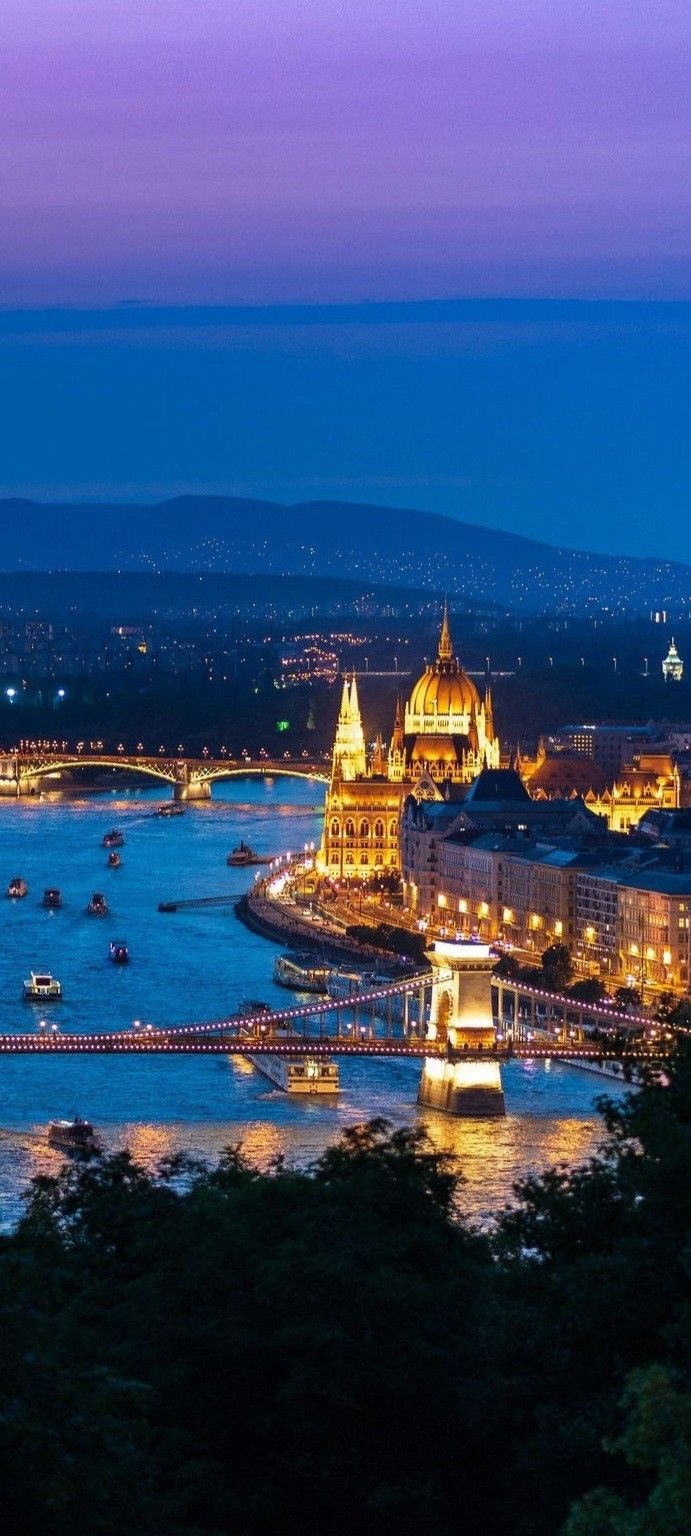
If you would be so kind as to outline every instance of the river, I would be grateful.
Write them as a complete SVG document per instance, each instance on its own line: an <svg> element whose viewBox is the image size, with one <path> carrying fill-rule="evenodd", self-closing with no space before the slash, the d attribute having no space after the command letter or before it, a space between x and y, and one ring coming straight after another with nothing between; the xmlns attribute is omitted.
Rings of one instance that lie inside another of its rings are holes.
<svg viewBox="0 0 691 1536"><path fill-rule="evenodd" d="M227 1016L243 998L286 999L270 978L278 947L248 932L234 917L231 903L250 883L254 872L227 868L225 855L242 838L270 855L297 849L319 836L323 787L310 781L249 779L216 785L212 802L188 807L181 818L156 817L160 790L0 802L0 890L16 874L28 881L29 895L21 901L0 900L0 1030L38 1028L38 1017L54 1018L64 1029L122 1028L139 1019L161 1025ZM461 1122L416 1108L417 1064L344 1062L338 1101L297 1101L275 1089L246 1062L222 1058L2 1058L0 1096L0 1226L12 1225L31 1175L60 1166L44 1137L49 1119L77 1112L92 1120L108 1149L126 1146L148 1167L177 1150L213 1159L226 1144L241 1142L247 1154L263 1165L279 1154L300 1165L310 1163L348 1124L381 1114L397 1124L424 1123L436 1145L456 1152L466 1181L462 1202L482 1218L510 1200L514 1181L530 1170L583 1160L594 1148L602 1129L593 1105L604 1084L590 1074L560 1064L514 1063L503 1069L508 1115L499 1122ZM22 982L31 969L50 969L63 983L64 1000L48 1010L21 1001ZM227 894L228 906L160 915L159 900ZM101 837L114 825L124 832L121 869L108 870ZM107 957L110 938L126 939L132 963L116 968ZM94 890L104 891L111 912L107 919L87 917L85 907ZM65 905L53 914L39 906L44 887L59 885Z"/></svg>

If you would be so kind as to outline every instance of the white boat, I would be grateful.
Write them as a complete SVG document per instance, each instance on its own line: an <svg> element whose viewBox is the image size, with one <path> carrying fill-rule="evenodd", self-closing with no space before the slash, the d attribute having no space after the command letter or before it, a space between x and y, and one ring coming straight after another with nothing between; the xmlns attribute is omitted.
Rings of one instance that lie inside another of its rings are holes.
<svg viewBox="0 0 691 1536"><path fill-rule="evenodd" d="M308 1057L295 1060L278 1056L250 1055L247 1059L277 1087L290 1094L312 1095L337 1094L339 1090L339 1068L337 1062Z"/></svg>
<svg viewBox="0 0 691 1536"><path fill-rule="evenodd" d="M276 983L284 987L299 991L323 994L327 992L327 986L331 970L329 966L312 964L307 956L294 958L288 955L282 955L276 958L272 977Z"/></svg>
<svg viewBox="0 0 691 1536"><path fill-rule="evenodd" d="M180 816L184 815L184 808L180 803L173 801L165 802L158 806L155 813L157 816L167 818Z"/></svg>
<svg viewBox="0 0 691 1536"><path fill-rule="evenodd" d="M45 972L37 973L32 971L29 978L23 982L23 995L25 1000L34 1001L51 1001L60 1000L62 996L62 987L60 981L49 973Z"/></svg>
<svg viewBox="0 0 691 1536"><path fill-rule="evenodd" d="M6 893L9 898L16 899L25 897L28 893L28 886L22 877L13 877L9 882Z"/></svg>

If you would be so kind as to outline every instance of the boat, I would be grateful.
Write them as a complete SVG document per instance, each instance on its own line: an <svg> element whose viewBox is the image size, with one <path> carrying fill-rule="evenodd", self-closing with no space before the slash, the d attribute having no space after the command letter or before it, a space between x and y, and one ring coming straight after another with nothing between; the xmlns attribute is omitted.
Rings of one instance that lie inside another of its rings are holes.
<svg viewBox="0 0 691 1536"><path fill-rule="evenodd" d="M114 829L105 834L102 840L102 846L105 848L115 848L122 847L125 841L124 836L121 831Z"/></svg>
<svg viewBox="0 0 691 1536"><path fill-rule="evenodd" d="M294 990L311 993L326 993L331 967L311 963L309 956L299 956L279 955L274 963L273 979L277 984Z"/></svg>
<svg viewBox="0 0 691 1536"><path fill-rule="evenodd" d="M109 943L109 958L115 964L122 965L129 963L129 953L126 941L115 939Z"/></svg>
<svg viewBox="0 0 691 1536"><path fill-rule="evenodd" d="M25 897L28 893L28 886L22 877L12 877L8 885L6 893L8 898L16 899Z"/></svg>
<svg viewBox="0 0 691 1536"><path fill-rule="evenodd" d="M122 866L122 861L119 855L115 850L109 853L107 861L107 868L118 868Z"/></svg>
<svg viewBox="0 0 691 1536"><path fill-rule="evenodd" d="M156 808L155 814L160 817L174 817L184 815L184 806L179 803L174 801L163 803Z"/></svg>
<svg viewBox="0 0 691 1536"><path fill-rule="evenodd" d="M48 1129L48 1141L51 1146L66 1152L83 1156L97 1154L101 1149L94 1133L93 1124L76 1115L70 1120L65 1119L50 1121Z"/></svg>
<svg viewBox="0 0 691 1536"><path fill-rule="evenodd" d="M238 1006L238 1016L242 1018L249 1017L260 1017L271 1013L270 1005L265 1002L250 999L241 1001Z"/></svg>
<svg viewBox="0 0 691 1536"><path fill-rule="evenodd" d="M59 1001L62 997L62 987L60 981L48 972L38 972L31 971L30 976L23 984L23 995L25 1000L32 1001Z"/></svg>
<svg viewBox="0 0 691 1536"><path fill-rule="evenodd" d="M62 900L60 892L58 888L45 888L41 903L44 908L51 910L56 910L62 907Z"/></svg>
<svg viewBox="0 0 691 1536"><path fill-rule="evenodd" d="M269 855L258 855L249 844L241 841L227 857L227 865L233 867L244 867L269 864L271 861Z"/></svg>
<svg viewBox="0 0 691 1536"><path fill-rule="evenodd" d="M108 915L108 906L102 893L98 892L94 892L87 906L87 913L90 915L104 916Z"/></svg>
<svg viewBox="0 0 691 1536"><path fill-rule="evenodd" d="M249 1055L248 1059L256 1069L269 1079L275 1086L290 1094L310 1095L339 1094L339 1068L336 1062L319 1058L306 1057L299 1060L290 1060L279 1056Z"/></svg>

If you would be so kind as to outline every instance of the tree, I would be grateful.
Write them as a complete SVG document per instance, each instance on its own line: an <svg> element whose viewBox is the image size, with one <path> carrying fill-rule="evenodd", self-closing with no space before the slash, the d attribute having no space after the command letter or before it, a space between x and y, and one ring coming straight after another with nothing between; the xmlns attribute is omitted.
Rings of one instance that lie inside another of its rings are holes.
<svg viewBox="0 0 691 1536"><path fill-rule="evenodd" d="M606 989L602 981L594 977L589 977L576 981L568 988L567 995L576 1000L586 1003L596 1004L607 996Z"/></svg>
<svg viewBox="0 0 691 1536"><path fill-rule="evenodd" d="M568 946L562 943L554 943L546 948L542 954L541 961L545 982L549 989L556 991L562 991L567 987L573 976L573 962L571 952Z"/></svg>
<svg viewBox="0 0 691 1536"><path fill-rule="evenodd" d="M621 986L616 989L614 996L614 1000L617 1008L623 1011L627 1011L635 1008L639 1008L642 1004L641 992L636 988L632 986Z"/></svg>

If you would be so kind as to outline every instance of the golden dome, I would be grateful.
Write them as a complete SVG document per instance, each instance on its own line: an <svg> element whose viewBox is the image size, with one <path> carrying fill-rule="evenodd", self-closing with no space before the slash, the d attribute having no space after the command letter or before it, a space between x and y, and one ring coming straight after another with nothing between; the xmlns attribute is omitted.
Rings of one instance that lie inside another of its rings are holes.
<svg viewBox="0 0 691 1536"><path fill-rule="evenodd" d="M408 712L411 717L426 716L433 720L438 716L448 716L471 715L480 710L480 698L474 683L463 671L453 653L446 604L445 606L437 657L413 688L408 705Z"/></svg>

